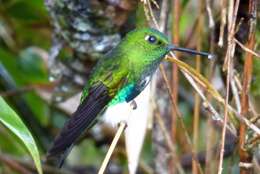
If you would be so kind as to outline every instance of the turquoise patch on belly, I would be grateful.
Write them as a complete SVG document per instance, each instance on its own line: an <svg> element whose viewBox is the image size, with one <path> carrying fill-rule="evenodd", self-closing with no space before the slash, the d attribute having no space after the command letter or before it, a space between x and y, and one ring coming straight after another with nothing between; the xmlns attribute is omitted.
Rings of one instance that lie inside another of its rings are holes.
<svg viewBox="0 0 260 174"><path fill-rule="evenodd" d="M131 95L132 92L134 88L134 84L131 84L127 86L120 90L116 96L112 99L108 106L112 106L119 103L126 101L126 98L130 95Z"/></svg>

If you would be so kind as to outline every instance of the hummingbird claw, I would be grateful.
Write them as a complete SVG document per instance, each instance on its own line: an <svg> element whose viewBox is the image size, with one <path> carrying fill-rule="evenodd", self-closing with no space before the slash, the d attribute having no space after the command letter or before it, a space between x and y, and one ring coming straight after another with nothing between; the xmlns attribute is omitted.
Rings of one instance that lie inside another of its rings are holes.
<svg viewBox="0 0 260 174"><path fill-rule="evenodd" d="M132 100L130 104L130 106L131 106L133 110L137 109L137 104L135 100Z"/></svg>

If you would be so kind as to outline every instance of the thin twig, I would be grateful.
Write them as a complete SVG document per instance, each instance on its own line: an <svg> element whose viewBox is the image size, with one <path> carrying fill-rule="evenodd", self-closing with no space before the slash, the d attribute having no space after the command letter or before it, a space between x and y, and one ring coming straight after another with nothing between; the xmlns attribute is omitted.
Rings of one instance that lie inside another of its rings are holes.
<svg viewBox="0 0 260 174"><path fill-rule="evenodd" d="M166 57L166 60L177 63L182 72L186 78L197 92L199 94L208 110L210 110L213 116L213 119L217 121L223 122L223 120L220 116L216 110L212 105L207 99L200 88L197 84L198 83L202 86L203 86L206 91L210 91L209 92L216 100L222 104L224 104L224 100L222 97L213 87L204 77L199 74L192 68L183 62L175 58L171 57ZM235 135L236 135L235 130L231 129L233 128L228 127L231 132ZM231 105L230 107L229 105L229 109L232 109ZM196 82L194 81L195 79L196 81ZM235 109L231 110L234 111L234 110Z"/></svg>
<svg viewBox="0 0 260 174"><path fill-rule="evenodd" d="M149 12L150 12L150 16L155 26L159 31L160 29L160 27L156 19L155 18L154 14L153 14L151 5L150 0L147 0L147 4Z"/></svg>
<svg viewBox="0 0 260 174"><path fill-rule="evenodd" d="M105 157L99 170L98 174L102 174L104 173L109 161L114 150L121 135L127 126L126 122L122 121L119 123L119 127L113 140Z"/></svg>
<svg viewBox="0 0 260 174"><path fill-rule="evenodd" d="M200 88L196 83L197 82L198 83L202 85L205 89L211 91L210 94L220 103L225 105L225 101L220 95L211 85L209 86L205 86L206 84L209 85L208 82L205 81L205 78L200 75L201 76L195 76L194 74L194 70L191 68L187 68L188 65L181 61L172 57L167 57L166 60L178 63L178 65L181 69L181 71L190 83L200 96L202 98L204 106L205 106L210 110L213 115L213 119L217 121L223 122L223 120L220 116L216 110L212 105L207 99L205 95L203 93ZM228 108L229 112L232 112L236 118L243 122L250 128L258 134L260 134L260 129L255 125L251 123L250 122L247 118L242 117L240 113L239 113L230 105L228 105ZM227 128L231 131L234 136L236 136L236 131L233 127L227 126ZM235 121L233 117L229 119L231 119ZM235 125L236 125L234 121L233 123ZM196 81L195 83L194 78Z"/></svg>
<svg viewBox="0 0 260 174"><path fill-rule="evenodd" d="M198 149L199 135L200 114L201 100L201 99L198 93L195 93L194 97L195 99L194 111L193 116L193 148L195 153L197 154ZM199 8L198 24L196 30L196 34L200 34L204 32L203 31L202 25L204 21L203 12L204 2L201 0L199 2L198 8ZM197 55L196 58L196 70L199 74L201 71L201 57ZM198 174L199 171L198 170L195 160L192 160L192 173L194 174ZM201 37L198 37L196 44L196 47L199 52L201 49L201 43L202 45Z"/></svg>
<svg viewBox="0 0 260 174"><path fill-rule="evenodd" d="M160 28L160 31L165 32L166 26L167 26L168 12L169 9L168 4L168 0L163 0L162 3L162 5L160 15L160 20L159 18L160 24L159 23Z"/></svg>
<svg viewBox="0 0 260 174"><path fill-rule="evenodd" d="M188 143L190 146L192 150L193 158L196 159L198 167L200 171L200 173L204 173L203 172L199 163L198 164L198 159L197 161L196 156L192 148L192 144L190 138L189 138L187 130L181 117L180 111L179 111L177 106L175 102L174 103L174 98L168 81L165 73L164 67L161 64L160 67L161 72L163 72L162 74L166 83L167 88L170 95L171 101L173 105L173 109L175 109L177 114L180 119L181 125L184 131L184 133ZM158 30L160 29L158 23L155 18L152 10L150 6L149 8L149 3L148 1L148 6L150 13L152 19L155 25ZM173 56L175 56L172 51L171 54Z"/></svg>
<svg viewBox="0 0 260 174"><path fill-rule="evenodd" d="M32 172L25 168L17 162L9 158L8 157L1 154L0 155L0 162L5 164L5 165L9 167L14 171L19 172L21 174L32 174Z"/></svg>
<svg viewBox="0 0 260 174"><path fill-rule="evenodd" d="M226 87L226 95L224 109L224 120L221 138L220 155L219 163L218 168L218 174L221 174L223 169L222 164L223 166L224 150L225 140L227 123L228 113L228 107L230 87L230 82L231 78L233 75L233 58L235 46L234 40L235 24L239 4L239 0L236 1L236 3L232 0L231 0L229 6L229 10L228 14L229 18L228 22L229 25L228 30L229 28L228 43L228 47L225 59L225 62L223 66L223 70L225 70L227 67ZM235 5L234 11L233 9L234 3Z"/></svg>
<svg viewBox="0 0 260 174"><path fill-rule="evenodd" d="M235 104L238 112L240 113L241 111L241 104L239 96L239 92L235 83L234 77L233 75L231 82L230 81L231 85L232 93L234 96Z"/></svg>
<svg viewBox="0 0 260 174"><path fill-rule="evenodd" d="M209 22L209 27L210 29L214 28L215 24L212 13L212 10L210 6L210 0L206 0L206 9L208 14Z"/></svg>
<svg viewBox="0 0 260 174"><path fill-rule="evenodd" d="M226 23L226 6L227 0L221 0L221 10L222 8L221 15L221 21L220 32L219 37L218 44L221 48L223 45L224 31Z"/></svg>
<svg viewBox="0 0 260 174"><path fill-rule="evenodd" d="M247 149L251 149L250 150L254 147L260 144L260 135L254 137L249 141L248 142Z"/></svg>
<svg viewBox="0 0 260 174"><path fill-rule="evenodd" d="M247 40L247 45L248 49L246 50L244 67L243 76L242 92L241 97L241 102L242 106L241 111L242 118L250 118L248 117L249 105L249 98L250 86L252 77L253 61L253 55L254 55L251 50L254 48L255 42L256 20L250 20L249 27L249 34ZM245 147L247 143L247 137L246 139L247 135L248 137L246 124L245 124L241 122L239 132L240 136L239 139L239 148L240 164L252 164L252 155ZM248 13L256 16L257 10L257 2L254 0L249 0L249 8ZM240 165L240 174L248 174L253 172L252 168L242 167Z"/></svg>
<svg viewBox="0 0 260 174"><path fill-rule="evenodd" d="M252 130L257 134L260 135L260 129L255 125L250 122L250 120L248 120L248 119L244 117L233 108L229 105L228 106L229 110L232 112L233 112L237 119L240 119L238 120L244 123Z"/></svg>
<svg viewBox="0 0 260 174"><path fill-rule="evenodd" d="M228 44L227 53L225 57L224 63L222 68L225 72L228 67L228 59L233 58L235 50L235 46L236 46L234 39L235 35L236 25L237 13L240 1L241 0L233 1L235 0L231 0L229 1L228 12ZM234 6L235 4L235 8Z"/></svg>
<svg viewBox="0 0 260 174"><path fill-rule="evenodd" d="M187 129L184 123L182 118L181 113L178 108L175 102L174 101L173 97L174 97L170 87L169 81L168 80L164 69L162 65L160 65L160 70L166 85L167 89L169 93L170 97L173 107L174 110L175 108L178 117L176 118L179 118L181 127L184 131L184 133L187 143L189 146L190 147L193 159L195 160L198 168L201 174L202 172L203 174L202 169L195 154L190 137L189 137Z"/></svg>
<svg viewBox="0 0 260 174"><path fill-rule="evenodd" d="M221 174L223 169L222 167L224 155L224 151L225 139L227 123L228 112L228 108L229 92L230 90L229 89L231 76L232 72L231 72L232 70L231 59L227 59L229 60L228 63L228 73L226 81L227 86L226 87L226 95L224 111L224 119L222 132L221 139L220 156L219 164L218 169L218 174Z"/></svg>
<svg viewBox="0 0 260 174"><path fill-rule="evenodd" d="M173 44L178 45L179 43L179 35L180 15L181 5L180 0L172 0L173 6L172 19L173 17L172 26L172 40ZM179 80L179 72L178 67L176 64L172 64L172 81L171 85L174 98L174 104L175 102L177 106L178 104L178 98ZM172 142L175 142L176 136L177 124L177 114L175 109L172 109L171 120L171 136ZM175 166L174 164L175 162L173 158L170 162L170 167L171 173L175 173ZM175 55L178 56L178 53Z"/></svg>
<svg viewBox="0 0 260 174"><path fill-rule="evenodd" d="M260 54L252 50L244 45L236 39L234 39L237 44L245 51L259 58L260 58Z"/></svg>
<svg viewBox="0 0 260 174"><path fill-rule="evenodd" d="M168 146L171 151L171 154L172 156L175 161L176 168L177 168L179 173L181 174L185 173L182 168L179 162L179 160L177 160L176 153L176 149L172 141L171 140L170 135L169 135L165 126L161 117L158 112L155 112L155 115L158 121L160 127L164 136L166 142Z"/></svg>
<svg viewBox="0 0 260 174"><path fill-rule="evenodd" d="M255 119L251 118L253 119L250 119L250 122L253 123L256 121L252 121L256 119L260 116L260 113L259 115L253 105L253 103L250 99L249 102L249 104L250 110L252 113ZM241 92L242 90L242 83L240 81L238 76L235 76L234 78L236 85Z"/></svg>

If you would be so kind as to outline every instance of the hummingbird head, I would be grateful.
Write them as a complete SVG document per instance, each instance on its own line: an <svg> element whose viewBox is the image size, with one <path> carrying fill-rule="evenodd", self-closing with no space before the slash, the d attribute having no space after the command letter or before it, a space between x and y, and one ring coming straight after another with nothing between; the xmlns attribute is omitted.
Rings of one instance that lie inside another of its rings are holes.
<svg viewBox="0 0 260 174"><path fill-rule="evenodd" d="M155 29L149 28L144 28L142 29L137 29L132 31L128 33L124 39L122 40L122 44L131 57L135 59L141 59L145 61L145 62L150 61L161 59L172 49L168 46L170 45L167 36Z"/></svg>
<svg viewBox="0 0 260 174"><path fill-rule="evenodd" d="M200 52L193 50L185 48L181 48L174 45L170 43L166 35L159 31L155 29L151 28L145 28L141 29L136 29L128 33L124 39L122 41L122 45L127 53L134 59L138 60L139 62L142 60L145 62L160 60L162 60L166 54L167 54L171 51L178 51L196 55L206 56L210 59L214 57L212 56L214 55L203 52Z"/></svg>

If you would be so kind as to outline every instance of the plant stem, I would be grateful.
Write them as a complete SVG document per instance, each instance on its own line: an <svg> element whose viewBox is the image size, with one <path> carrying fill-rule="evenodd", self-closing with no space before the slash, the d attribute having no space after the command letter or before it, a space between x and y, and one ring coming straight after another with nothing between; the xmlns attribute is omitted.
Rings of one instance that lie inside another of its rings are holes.
<svg viewBox="0 0 260 174"><path fill-rule="evenodd" d="M110 159L114 150L121 135L127 126L126 122L123 121L119 123L119 127L110 146L108 151L105 157L99 170L98 174L102 174L104 173Z"/></svg>

